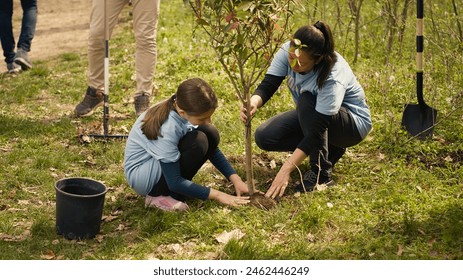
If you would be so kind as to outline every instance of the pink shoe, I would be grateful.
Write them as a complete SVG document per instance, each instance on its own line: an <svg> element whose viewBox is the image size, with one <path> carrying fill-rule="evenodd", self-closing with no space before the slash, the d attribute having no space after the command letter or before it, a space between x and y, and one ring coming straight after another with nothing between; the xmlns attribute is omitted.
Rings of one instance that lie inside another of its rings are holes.
<svg viewBox="0 0 463 280"><path fill-rule="evenodd" d="M154 197L147 195L145 199L145 206L148 207L154 207L167 211L185 211L189 210L189 208L187 204L181 201L179 201L169 196L158 196Z"/></svg>

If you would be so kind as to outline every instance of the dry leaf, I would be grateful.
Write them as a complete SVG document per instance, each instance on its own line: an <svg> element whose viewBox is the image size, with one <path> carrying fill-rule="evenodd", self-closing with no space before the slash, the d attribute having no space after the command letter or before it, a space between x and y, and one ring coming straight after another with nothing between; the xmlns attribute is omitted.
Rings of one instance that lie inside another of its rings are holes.
<svg viewBox="0 0 463 280"><path fill-rule="evenodd" d="M236 239L238 240L242 238L245 234L238 229L235 229L230 232L225 231L215 236L217 241L220 243L224 244L228 243L231 239Z"/></svg>
<svg viewBox="0 0 463 280"><path fill-rule="evenodd" d="M99 234L95 236L95 240L100 243L103 241L104 237L102 234Z"/></svg>
<svg viewBox="0 0 463 280"><path fill-rule="evenodd" d="M443 159L447 162L453 162L453 158L451 156L447 156L447 157Z"/></svg>
<svg viewBox="0 0 463 280"><path fill-rule="evenodd" d="M276 168L276 164L275 160L271 160L270 163L270 167L271 169L275 169Z"/></svg>
<svg viewBox="0 0 463 280"><path fill-rule="evenodd" d="M84 143L91 143L91 140L89 136L85 135L84 134L81 138L81 141Z"/></svg>
<svg viewBox="0 0 463 280"><path fill-rule="evenodd" d="M325 184L317 184L316 186L316 190L321 191L323 191L327 189L329 187Z"/></svg>
<svg viewBox="0 0 463 280"><path fill-rule="evenodd" d="M39 256L43 259L50 260L51 260L55 258L55 255L53 251L50 250L44 255Z"/></svg>
<svg viewBox="0 0 463 280"><path fill-rule="evenodd" d="M315 241L315 237L312 233L308 233L307 236L307 240L310 242L314 242Z"/></svg>
<svg viewBox="0 0 463 280"><path fill-rule="evenodd" d="M398 248L397 254L398 256L402 256L403 252L403 246L399 245Z"/></svg>
<svg viewBox="0 0 463 280"><path fill-rule="evenodd" d="M102 221L109 222L110 222L118 218L118 216L110 215L106 216L104 216L102 217Z"/></svg>

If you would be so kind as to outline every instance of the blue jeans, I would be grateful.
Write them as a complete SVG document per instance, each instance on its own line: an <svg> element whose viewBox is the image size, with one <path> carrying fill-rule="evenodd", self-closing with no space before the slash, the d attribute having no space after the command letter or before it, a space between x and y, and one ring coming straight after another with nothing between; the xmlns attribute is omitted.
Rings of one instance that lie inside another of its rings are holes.
<svg viewBox="0 0 463 280"><path fill-rule="evenodd" d="M6 63L11 63L14 61L15 51L15 39L13 33L12 19L13 11L13 0L0 0L0 39ZM31 48L31 44L36 30L37 14L37 0L21 0L21 4L23 12L22 23L21 30L17 46L17 48L29 52Z"/></svg>

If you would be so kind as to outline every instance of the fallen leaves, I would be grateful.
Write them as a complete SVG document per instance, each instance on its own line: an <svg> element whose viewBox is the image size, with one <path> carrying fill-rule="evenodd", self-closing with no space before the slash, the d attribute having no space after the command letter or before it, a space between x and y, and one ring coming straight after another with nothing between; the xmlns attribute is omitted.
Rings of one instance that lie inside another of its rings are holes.
<svg viewBox="0 0 463 280"><path fill-rule="evenodd" d="M238 229L235 229L229 232L227 231L223 231L222 233L215 235L215 237L216 241L222 244L226 244L227 243L231 240L234 239L238 240L245 236L245 233Z"/></svg>
<svg viewBox="0 0 463 280"><path fill-rule="evenodd" d="M27 238L31 236L31 234L30 230L26 230L21 233L22 234L16 235L7 234L3 233L0 233L0 240L6 241L9 242L20 242L26 240Z"/></svg>

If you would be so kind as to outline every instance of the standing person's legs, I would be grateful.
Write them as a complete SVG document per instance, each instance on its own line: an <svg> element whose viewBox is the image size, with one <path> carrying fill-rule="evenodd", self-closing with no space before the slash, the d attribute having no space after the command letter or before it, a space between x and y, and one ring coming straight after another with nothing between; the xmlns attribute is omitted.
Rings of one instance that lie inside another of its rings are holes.
<svg viewBox="0 0 463 280"><path fill-rule="evenodd" d="M150 107L150 103L149 99L152 93L153 85L153 80L157 58L156 37L159 13L160 13L160 0L152 0L148 1L142 0L132 0L133 12L133 26L135 38L135 55L136 81L137 87L134 96L135 109L137 116Z"/></svg>
<svg viewBox="0 0 463 280"><path fill-rule="evenodd" d="M15 52L15 41L13 33L12 19L13 11L13 0L2 0L0 3L0 39L2 47L5 60L8 66L14 62Z"/></svg>
<svg viewBox="0 0 463 280"><path fill-rule="evenodd" d="M21 4L23 12L21 31L17 46L18 49L21 49L27 52L30 52L31 48L32 41L34 37L36 29L37 17L38 9L37 4L37 0L21 0Z"/></svg>
<svg viewBox="0 0 463 280"><path fill-rule="evenodd" d="M23 70L27 70L33 67L28 57L28 53L31 49L31 45L35 34L37 18L37 0L21 0L21 4L23 12L22 20L21 31L17 46L17 51L14 60L14 62L20 65Z"/></svg>
<svg viewBox="0 0 463 280"><path fill-rule="evenodd" d="M105 47L105 2L107 2L106 7L106 12L109 30L109 38L111 38L112 32L117 23L118 17L123 8L128 2L128 0L92 0L92 6L88 39L88 85L95 89L103 89L104 85L104 69Z"/></svg>
<svg viewBox="0 0 463 280"><path fill-rule="evenodd" d="M88 38L88 86L84 98L76 107L74 111L77 117L83 117L91 115L94 109L103 105L104 96L104 65L106 45L105 44L105 20L108 21L109 37L111 39L112 32L117 22L118 17L123 8L128 2L130 0L93 0L90 18L90 26ZM106 3L106 19L105 18L105 1Z"/></svg>

